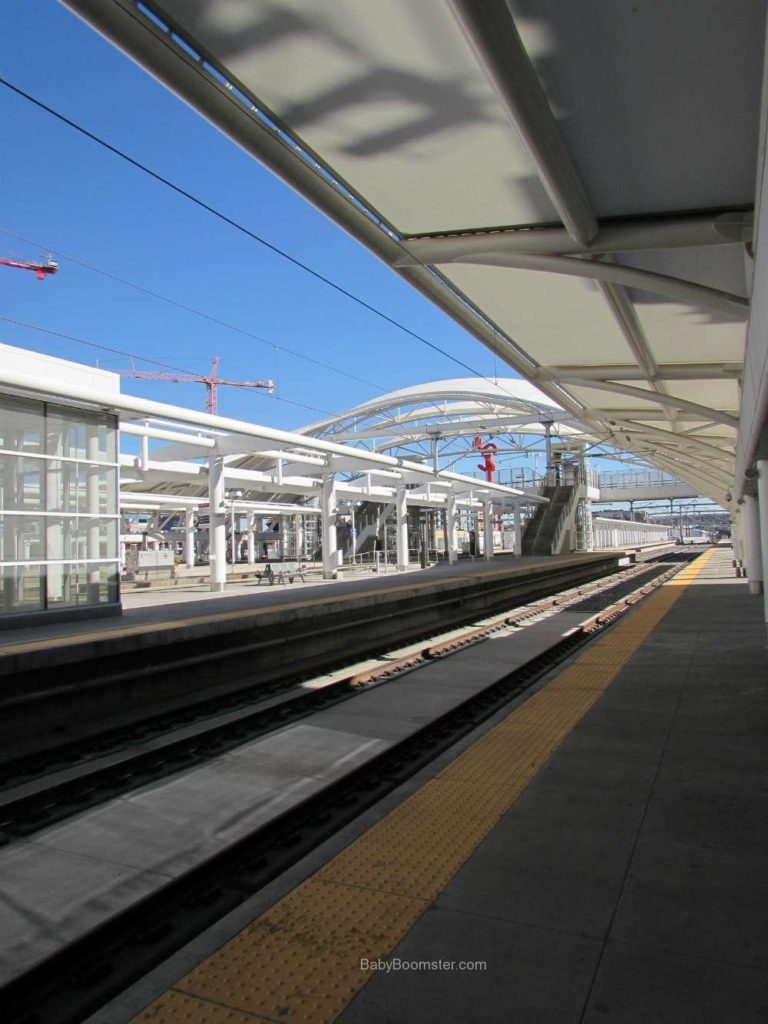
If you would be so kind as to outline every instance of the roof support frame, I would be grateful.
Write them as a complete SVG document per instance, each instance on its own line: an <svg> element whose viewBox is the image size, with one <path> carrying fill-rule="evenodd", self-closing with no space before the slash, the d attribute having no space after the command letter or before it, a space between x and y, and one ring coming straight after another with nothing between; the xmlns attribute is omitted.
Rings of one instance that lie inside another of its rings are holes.
<svg viewBox="0 0 768 1024"><path fill-rule="evenodd" d="M630 364L580 365L573 364L567 365L541 366L533 375L535 380L560 379L567 376L569 380L620 381L639 379L646 379L647 375L640 367ZM725 363L668 363L656 364L654 379L660 381L721 379L725 378L738 379L741 374L741 368L739 364L731 362Z"/></svg>
<svg viewBox="0 0 768 1024"><path fill-rule="evenodd" d="M643 329L637 316L635 308L623 286L600 281L598 285L613 315L616 320L639 367L645 374L646 379L654 391L664 395L668 394L663 383L658 383L658 367ZM668 406L664 406L664 412L673 428L677 418L677 411Z"/></svg>
<svg viewBox="0 0 768 1024"><path fill-rule="evenodd" d="M570 381L565 377L560 377L564 382L576 384L581 387L605 391L664 405L698 414L714 422L722 423L738 429L738 417L734 416L727 412L713 409L675 397L623 384L605 381L595 381L579 379ZM594 414L602 419L602 415L599 409L594 410ZM637 414L642 416L641 412Z"/></svg>
<svg viewBox="0 0 768 1024"><path fill-rule="evenodd" d="M745 320L749 309L749 301L741 296L671 276L615 263L602 262L582 257L520 253L478 253L463 258L441 261L448 264L465 264L526 270L592 279L633 287L650 293L663 295L672 300L718 310ZM404 265L400 261L396 266Z"/></svg>
<svg viewBox="0 0 768 1024"><path fill-rule="evenodd" d="M699 452L702 456L710 460L715 459L723 459L727 462L732 456L732 452L700 440L680 434L674 434L669 431L628 420L616 424L613 428L615 434L621 434L639 436L653 439L654 444L662 444L665 449L673 453L676 449Z"/></svg>
<svg viewBox="0 0 768 1024"><path fill-rule="evenodd" d="M746 210L712 210L670 216L665 214L626 218L612 218L599 221L597 234L589 244L579 244L563 227L529 225L405 236L402 243L417 263L433 265L448 262L460 262L477 254L592 255L650 250L685 248L752 242L753 213Z"/></svg>
<svg viewBox="0 0 768 1024"><path fill-rule="evenodd" d="M449 4L479 62L500 98L515 128L528 148L542 182L569 233L575 241L586 245L597 234L598 223L578 173L565 144L542 87L517 30L506 0L449 0Z"/></svg>

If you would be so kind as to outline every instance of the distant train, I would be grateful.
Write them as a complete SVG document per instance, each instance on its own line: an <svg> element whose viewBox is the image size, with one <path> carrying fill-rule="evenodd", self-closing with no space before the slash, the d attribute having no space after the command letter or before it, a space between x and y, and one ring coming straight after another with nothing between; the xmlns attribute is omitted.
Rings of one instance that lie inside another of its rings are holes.
<svg viewBox="0 0 768 1024"><path fill-rule="evenodd" d="M714 542L714 535L712 532L697 528L685 528L682 534L677 536L676 541L679 544L709 544Z"/></svg>

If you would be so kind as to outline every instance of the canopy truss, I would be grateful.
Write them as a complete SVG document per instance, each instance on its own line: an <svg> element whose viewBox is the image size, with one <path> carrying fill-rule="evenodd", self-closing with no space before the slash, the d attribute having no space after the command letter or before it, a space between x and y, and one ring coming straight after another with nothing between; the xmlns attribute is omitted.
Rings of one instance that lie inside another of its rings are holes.
<svg viewBox="0 0 768 1024"><path fill-rule="evenodd" d="M753 220L760 135L765 7L763 0L674 0L578 0L418 0L372 4L367 0L259 0L235 5L209 0L65 0L240 144L327 212L595 436L609 435L616 446L643 456L724 505L743 488L752 461L768 451L768 387L764 358L746 360L743 409L740 391L755 253ZM750 347L765 353L765 331L750 331Z"/></svg>

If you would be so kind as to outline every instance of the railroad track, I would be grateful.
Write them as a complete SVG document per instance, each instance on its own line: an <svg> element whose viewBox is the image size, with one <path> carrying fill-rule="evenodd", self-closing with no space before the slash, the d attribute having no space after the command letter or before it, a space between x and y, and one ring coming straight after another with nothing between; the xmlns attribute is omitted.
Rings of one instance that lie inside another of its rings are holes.
<svg viewBox="0 0 768 1024"><path fill-rule="evenodd" d="M216 854L44 960L0 990L5 1019L12 1024L74 1024L282 872L512 700L645 595L681 569L697 552L673 562L638 566L591 585L582 586L485 620L443 639L437 637L397 661L382 666L381 675L355 671L325 688L343 700L394 677L501 632L524 629L526 624L561 610L585 611L585 622L549 649L375 757L358 770ZM17 825L27 821L30 831L50 822L28 813L35 805L8 801L6 808L16 806ZM125 762L116 768L129 788L147 781L129 775ZM114 795L117 778L105 777L99 801ZM47 789L47 803L59 803L64 779ZM46 776L34 780L40 789L39 800L46 801ZM178 771L184 762L165 759L165 771ZM227 742L247 742L248 734L229 735ZM209 758L223 749L212 747L203 755ZM90 767L101 773L107 766L93 762ZM177 754L197 754L180 746ZM303 707L311 710L315 693ZM113 748L108 756L120 757L120 751ZM253 709L256 716L270 709ZM83 805L70 805L76 813Z"/></svg>
<svg viewBox="0 0 768 1024"><path fill-rule="evenodd" d="M670 569L663 560L636 565L606 577L447 632L436 633L402 653L386 652L376 666L339 673L316 689L305 689L300 685L275 684L260 689L250 696L225 697L182 714L162 715L155 720L100 736L56 751L5 765L0 776L0 847L120 795L181 770L191 768L254 739L354 697L363 688L380 685L426 663L481 642L503 630L518 629L554 611L583 606L585 611L614 605L625 594L636 594L664 579L682 563L676 561ZM593 628L584 629L584 639ZM574 646L579 636L566 646Z"/></svg>
<svg viewBox="0 0 768 1024"><path fill-rule="evenodd" d="M311 599L284 607L249 607L179 620L163 632L115 630L65 645L52 656L46 651L9 652L0 662L0 766L32 752L57 751L90 735L97 740L110 730L150 721L164 713L186 716L196 705L206 710L212 702L229 697L235 702L265 694L271 686L281 687L424 638L591 581L616 572L616 556L598 556L593 560L534 567L523 573L494 572L475 579L445 577L407 582L393 587L370 587L351 597Z"/></svg>

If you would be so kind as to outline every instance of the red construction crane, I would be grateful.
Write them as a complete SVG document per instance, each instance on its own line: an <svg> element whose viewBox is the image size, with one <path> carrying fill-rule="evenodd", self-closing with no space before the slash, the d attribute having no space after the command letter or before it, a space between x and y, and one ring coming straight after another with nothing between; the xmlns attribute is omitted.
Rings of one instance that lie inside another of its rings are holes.
<svg viewBox="0 0 768 1024"><path fill-rule="evenodd" d="M219 356L214 356L211 369L210 375L178 374L173 374L162 372L147 372L131 370L118 370L119 375L145 379L162 380L177 382L197 382L206 384L206 411L211 414L217 414L217 385L223 385L246 388L257 388L266 389L271 393L274 389L274 382L270 380L248 381L234 381L218 378L217 373L219 362Z"/></svg>
<svg viewBox="0 0 768 1024"><path fill-rule="evenodd" d="M34 271L38 280L42 280L48 275L55 274L58 270L58 264L53 259L49 258L41 263L32 263L0 258L0 265L6 266L19 269Z"/></svg>

